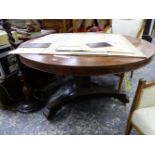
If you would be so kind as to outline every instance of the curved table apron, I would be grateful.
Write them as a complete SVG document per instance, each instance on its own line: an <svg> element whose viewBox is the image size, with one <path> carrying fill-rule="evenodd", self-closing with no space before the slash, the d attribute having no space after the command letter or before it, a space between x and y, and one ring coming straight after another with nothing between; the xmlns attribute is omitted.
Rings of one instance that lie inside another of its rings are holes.
<svg viewBox="0 0 155 155"><path fill-rule="evenodd" d="M101 88L97 89L94 89L95 86L89 80L88 76L97 75L111 74L125 72L134 70L139 68L149 63L151 59L155 53L155 46L150 43L144 40L139 39L130 37L125 37L146 55L146 58L121 57L117 56L67 56L53 55L31 54L21 54L20 59L22 63L32 68L45 72L62 75L72 75L74 78L74 83L73 80L63 85L56 93L55 97L52 96L47 105L44 111L45 116L49 119L53 116L60 110L63 105L67 104L74 99L84 98L89 97L101 95L107 97L114 97L120 100L125 103L129 102L128 101L126 94L115 90L106 91L101 90Z"/></svg>

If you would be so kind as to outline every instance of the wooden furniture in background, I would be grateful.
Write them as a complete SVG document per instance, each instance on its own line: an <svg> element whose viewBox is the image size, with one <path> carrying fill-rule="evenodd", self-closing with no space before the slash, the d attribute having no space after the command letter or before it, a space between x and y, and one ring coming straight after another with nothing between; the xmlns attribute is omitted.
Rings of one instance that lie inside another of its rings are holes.
<svg viewBox="0 0 155 155"><path fill-rule="evenodd" d="M56 32L55 30L41 30L41 32L38 32L33 34L33 33L30 35L28 35L18 34L18 39L23 41L27 41L28 40L42 37Z"/></svg>
<svg viewBox="0 0 155 155"><path fill-rule="evenodd" d="M80 32L81 27L82 29L83 30L81 31L86 32L86 20L82 19L72 19L72 30L70 31L75 32Z"/></svg>
<svg viewBox="0 0 155 155"><path fill-rule="evenodd" d="M37 100L36 99L33 95L31 87L27 81L27 77L23 74L23 66L20 62L19 60L19 56L17 54L16 57L16 61L18 65L18 76L22 85L22 91L24 96L22 100L20 100L13 102L12 100L12 105L14 109L15 110L22 112L31 112L39 109L43 107L44 104ZM13 37L11 29L12 29L9 20L5 19L2 19L0 22L1 22L3 29L6 31L7 35L8 41L10 43L9 48L12 50L16 49L19 44L15 42L15 38ZM22 38L19 38L25 41L26 40L28 40L41 37L42 36L44 36L53 33L53 31L49 30L44 30L34 35L26 36L22 35ZM8 48L7 46L6 48Z"/></svg>
<svg viewBox="0 0 155 155"><path fill-rule="evenodd" d="M78 32L78 21L75 19L73 19L72 22L73 28L73 32Z"/></svg>
<svg viewBox="0 0 155 155"><path fill-rule="evenodd" d="M98 25L103 32L108 28L109 28L110 24L110 20L106 19L73 19L72 22L73 28L73 32L80 32L82 28L82 30L83 32L87 32L89 27L93 26L94 25L98 26L96 25Z"/></svg>
<svg viewBox="0 0 155 155"><path fill-rule="evenodd" d="M41 23L40 21L42 29L50 30L53 29L57 31L58 32L67 32L67 31L72 25L72 20L68 19L43 19L42 21L41 19Z"/></svg>
<svg viewBox="0 0 155 155"><path fill-rule="evenodd" d="M155 118L155 81L145 82L147 81L141 80L140 79L137 89L130 112L128 118L125 134L130 134L132 127L134 127L140 135L141 134L155 134L155 124L154 126Z"/></svg>
<svg viewBox="0 0 155 155"><path fill-rule="evenodd" d="M50 30L53 29L57 31L58 32L78 32L82 31L81 30L80 31L81 27L83 32L86 32L88 27L92 25L93 22L94 24L94 19L42 19L44 20L39 20L39 22L41 25L42 29ZM109 26L110 20L104 19L98 19L96 20L98 24L101 28L101 29L105 29L106 31L108 24Z"/></svg>

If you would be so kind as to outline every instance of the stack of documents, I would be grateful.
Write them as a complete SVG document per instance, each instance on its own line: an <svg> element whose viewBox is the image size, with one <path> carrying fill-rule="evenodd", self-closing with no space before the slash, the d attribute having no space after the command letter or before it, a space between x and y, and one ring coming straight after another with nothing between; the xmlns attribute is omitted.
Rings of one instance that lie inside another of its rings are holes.
<svg viewBox="0 0 155 155"><path fill-rule="evenodd" d="M24 53L37 54L48 54L67 55L86 55L113 56L117 56L138 57L145 57L145 55L131 43L123 36L122 35L114 34L93 33L65 33L61 34L52 34L35 40L22 47L21 47L16 50L10 52L10 54L20 54Z"/></svg>

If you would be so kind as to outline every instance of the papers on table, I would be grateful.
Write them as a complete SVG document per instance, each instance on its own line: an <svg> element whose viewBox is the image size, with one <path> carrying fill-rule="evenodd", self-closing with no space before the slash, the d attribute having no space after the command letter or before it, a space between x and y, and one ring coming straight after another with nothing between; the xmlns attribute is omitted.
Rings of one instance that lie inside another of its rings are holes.
<svg viewBox="0 0 155 155"><path fill-rule="evenodd" d="M22 48L47 48L52 44L50 43L26 43L28 44L24 44L23 43Z"/></svg>
<svg viewBox="0 0 155 155"><path fill-rule="evenodd" d="M73 46L61 45L55 48L57 49L54 50L58 51L63 52L67 51L65 52L72 51L76 51L74 52L83 51L84 50L82 46L79 45L79 46L74 45L76 46L71 45Z"/></svg>
<svg viewBox="0 0 155 155"><path fill-rule="evenodd" d="M43 54L43 53L45 49L43 48L19 48L15 50L14 50L8 53L13 54Z"/></svg>
<svg viewBox="0 0 155 155"><path fill-rule="evenodd" d="M14 54L28 53L35 54L47 54L68 55L102 55L107 56L105 55L116 56L122 56L141 57L145 57L145 55L133 45L124 37L120 35L113 34L93 33L63 33L59 34L52 34L35 40L30 43L33 44L44 44L51 43L50 47L44 48L18 48L18 49L11 52L9 53ZM94 46L89 46L91 44Z"/></svg>
<svg viewBox="0 0 155 155"><path fill-rule="evenodd" d="M63 36L63 34L61 33L57 33L59 34L55 34L47 35L43 37L36 39L30 43L53 43L57 41L57 40Z"/></svg>

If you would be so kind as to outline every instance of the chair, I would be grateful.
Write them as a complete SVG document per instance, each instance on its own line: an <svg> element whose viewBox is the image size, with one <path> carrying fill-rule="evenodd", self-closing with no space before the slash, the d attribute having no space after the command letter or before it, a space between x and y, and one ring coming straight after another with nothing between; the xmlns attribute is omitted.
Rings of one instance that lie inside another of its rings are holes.
<svg viewBox="0 0 155 155"><path fill-rule="evenodd" d="M155 134L155 80L153 81L147 82L143 80L140 80L138 85L131 109L129 114L127 123L125 133L126 135L130 134L132 127L134 127L139 134Z"/></svg>
<svg viewBox="0 0 155 155"><path fill-rule="evenodd" d="M144 20L142 19L133 19L123 20L119 19L115 19L113 20L112 21L112 27L111 32L116 34L120 34L134 37L140 38L144 27L143 28Z"/></svg>
<svg viewBox="0 0 155 155"><path fill-rule="evenodd" d="M141 38L143 30L144 30L145 22L143 19L129 19L125 20L121 19L115 19L111 20L111 28L107 29L105 33L112 33L125 35L138 38ZM120 73L122 74L116 74L120 79L118 85L118 91L122 90L121 89L124 78L125 73ZM133 75L133 71L131 71L131 76L130 76L132 79Z"/></svg>

